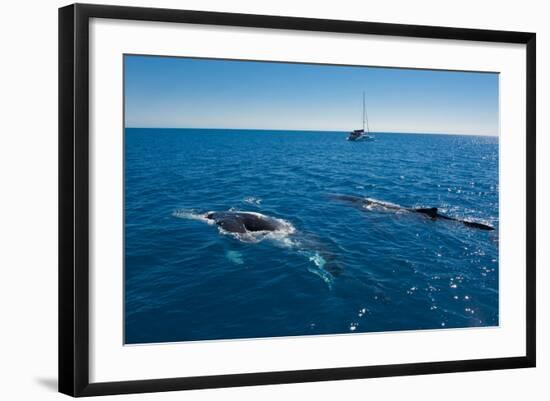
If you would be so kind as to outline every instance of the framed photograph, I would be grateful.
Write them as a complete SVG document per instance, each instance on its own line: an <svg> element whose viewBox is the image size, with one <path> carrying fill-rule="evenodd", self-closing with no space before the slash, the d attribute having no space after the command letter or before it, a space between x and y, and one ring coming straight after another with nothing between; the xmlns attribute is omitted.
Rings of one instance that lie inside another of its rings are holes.
<svg viewBox="0 0 550 401"><path fill-rule="evenodd" d="M76 4L59 9L59 391L74 396L83 396L534 367L535 359L535 33L530 33L194 11Z"/></svg>

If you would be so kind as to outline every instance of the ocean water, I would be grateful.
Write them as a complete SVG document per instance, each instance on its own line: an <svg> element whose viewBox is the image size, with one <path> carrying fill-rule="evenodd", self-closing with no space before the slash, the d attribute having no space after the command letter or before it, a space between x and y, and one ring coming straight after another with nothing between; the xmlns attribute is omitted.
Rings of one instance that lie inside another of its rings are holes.
<svg viewBox="0 0 550 401"><path fill-rule="evenodd" d="M498 325L498 138L481 136L377 134L374 142L346 142L346 133L325 132L171 129L125 129L125 340L126 344L430 329L446 329ZM284 221L284 228L273 233L232 234L223 230L204 217L205 212L232 210L255 212ZM432 220L419 214L384 207L384 202L407 207L438 207L441 213L493 225L496 231L484 231L446 220ZM334 199L333 194L353 195L381 201L381 206L363 207Z"/></svg>

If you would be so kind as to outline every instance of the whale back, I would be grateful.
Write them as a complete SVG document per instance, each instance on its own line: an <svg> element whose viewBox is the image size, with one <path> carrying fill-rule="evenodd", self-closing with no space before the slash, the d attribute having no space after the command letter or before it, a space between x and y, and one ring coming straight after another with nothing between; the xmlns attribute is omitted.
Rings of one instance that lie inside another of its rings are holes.
<svg viewBox="0 0 550 401"><path fill-rule="evenodd" d="M432 218L436 218L439 216L437 207L434 207L430 208L420 208L414 209L415 212L423 214L428 216Z"/></svg>
<svg viewBox="0 0 550 401"><path fill-rule="evenodd" d="M329 198L336 200L348 202L352 203L361 204L365 202L365 199L361 197L352 195L340 194L328 194Z"/></svg>
<svg viewBox="0 0 550 401"><path fill-rule="evenodd" d="M247 231L253 232L262 231L274 231L280 228L280 224L275 220L255 213L237 212L210 212L205 216L206 218L214 221L220 227L227 231L237 233L244 233Z"/></svg>
<svg viewBox="0 0 550 401"><path fill-rule="evenodd" d="M244 213L239 216L243 223L245 227L248 231L274 231L278 229L280 225L276 221L266 217L261 216L254 214Z"/></svg>
<svg viewBox="0 0 550 401"><path fill-rule="evenodd" d="M462 223L469 227L477 228L482 230L491 231L495 230L495 228L489 225L477 222L471 221L463 220Z"/></svg>
<svg viewBox="0 0 550 401"><path fill-rule="evenodd" d="M242 221L238 219L230 218L225 218L227 219L222 219L216 220L216 224L226 231L228 232L239 233L244 233L247 231L245 226Z"/></svg>

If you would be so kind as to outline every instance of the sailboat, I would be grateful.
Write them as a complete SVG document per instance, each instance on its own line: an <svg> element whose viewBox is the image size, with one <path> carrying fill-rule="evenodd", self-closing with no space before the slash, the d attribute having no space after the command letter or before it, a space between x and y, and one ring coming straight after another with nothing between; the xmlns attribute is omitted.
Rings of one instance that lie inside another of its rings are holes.
<svg viewBox="0 0 550 401"><path fill-rule="evenodd" d="M365 93L363 90L363 112L362 125L362 129L355 130L349 133L347 140L350 141L357 141L374 140L374 136L370 132L368 121L368 117L365 106ZM366 131L365 128L365 122L366 124Z"/></svg>

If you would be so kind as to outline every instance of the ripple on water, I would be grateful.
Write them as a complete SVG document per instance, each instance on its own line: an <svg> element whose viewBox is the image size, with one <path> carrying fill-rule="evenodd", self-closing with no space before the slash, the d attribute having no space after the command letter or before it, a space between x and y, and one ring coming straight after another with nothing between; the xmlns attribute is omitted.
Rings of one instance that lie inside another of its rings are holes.
<svg viewBox="0 0 550 401"><path fill-rule="evenodd" d="M150 130L127 130L125 140L125 285L126 341L131 343L273 336L465 327L498 324L498 143L491 138L429 135L378 134L376 143L353 144L345 141L345 133L197 130ZM295 229L292 233L231 235L203 217L206 211L232 209L256 212L285 220ZM439 207L447 215L489 223L497 228L489 233L450 222L436 221L391 209L391 205ZM362 209L328 201L327 193L342 193L380 200L381 206Z"/></svg>

